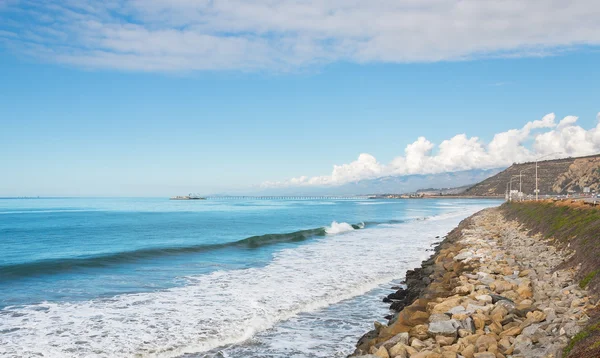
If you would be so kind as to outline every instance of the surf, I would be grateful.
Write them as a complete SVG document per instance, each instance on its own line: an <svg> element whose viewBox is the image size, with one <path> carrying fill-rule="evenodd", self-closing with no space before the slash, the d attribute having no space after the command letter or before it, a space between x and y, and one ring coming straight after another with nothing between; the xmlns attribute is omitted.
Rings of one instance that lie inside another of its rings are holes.
<svg viewBox="0 0 600 358"><path fill-rule="evenodd" d="M215 244L207 244L149 248L98 255L81 257L67 257L14 264L0 265L0 282L32 276L41 275L47 275L90 268L100 268L135 262L142 260L170 256L205 252L230 248L237 249L256 249L266 246L284 243L302 242L311 239L328 235L333 235L364 228L364 223L352 224L334 222L329 226L303 230L287 233L258 235L249 237L238 241Z"/></svg>

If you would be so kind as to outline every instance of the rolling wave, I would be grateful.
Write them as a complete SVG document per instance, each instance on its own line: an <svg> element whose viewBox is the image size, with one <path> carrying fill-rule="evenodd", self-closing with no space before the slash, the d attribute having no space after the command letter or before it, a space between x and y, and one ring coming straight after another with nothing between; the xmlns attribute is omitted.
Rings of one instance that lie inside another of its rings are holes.
<svg viewBox="0 0 600 358"><path fill-rule="evenodd" d="M346 235L334 235L330 238L276 252L268 265L237 270L224 270L196 276L185 285L168 289L73 302L43 302L35 305L13 306L0 310L0 356L30 356L73 357L87 356L120 357L142 356L155 357L179 357L185 354L200 354L213 349L243 342L304 312L313 312L362 294L398 277L398 273L414 267L430 254L427 250L436 238L452 228L464 217L480 209L470 208L451 215L446 215L425 225L416 221L398 225L383 225L377 230L355 230ZM290 336L285 334L276 338L272 346L257 346L258 351L249 345L245 345L253 354L231 354L230 356L262 356L271 353L271 347L290 347ZM304 330L314 337L313 330L325 331L329 340L332 336L329 325L346 322L342 315L322 316L320 312L319 323ZM387 261L385 265L374 265L389 253L398 253L398 258ZM341 336L334 336L333 341L342 341L353 328L345 326ZM332 351L323 350L323 343L315 346L330 358ZM316 356L303 351L298 356ZM353 341L342 349L353 349ZM320 230L333 229L335 225Z"/></svg>
<svg viewBox="0 0 600 358"><path fill-rule="evenodd" d="M364 223L355 224L339 223L334 221L331 226L280 234L268 234L249 237L238 241L226 243L168 247L146 248L135 250L90 256L41 260L16 264L0 265L0 282L29 276L53 274L80 269L109 267L115 265L134 262L141 260L167 256L204 252L227 248L254 249L269 245L281 243L300 242L316 237L341 233L364 228Z"/></svg>

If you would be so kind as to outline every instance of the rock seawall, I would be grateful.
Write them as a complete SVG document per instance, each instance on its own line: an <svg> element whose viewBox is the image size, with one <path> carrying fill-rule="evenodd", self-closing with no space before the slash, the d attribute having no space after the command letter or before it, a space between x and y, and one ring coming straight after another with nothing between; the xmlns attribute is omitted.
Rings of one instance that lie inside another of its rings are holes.
<svg viewBox="0 0 600 358"><path fill-rule="evenodd" d="M516 222L507 222L498 209L486 209L461 223L436 249L434 256L423 263L422 267L406 274L407 290L401 289L388 297L398 312L391 317L387 325L375 324L375 329L362 337L353 356L389 358L500 358L561 357L563 349L588 321L587 311L593 308L592 301L585 290L581 289L575 280L575 271L571 269L556 270L569 257L571 252L558 250L540 237L531 237L521 230Z"/></svg>

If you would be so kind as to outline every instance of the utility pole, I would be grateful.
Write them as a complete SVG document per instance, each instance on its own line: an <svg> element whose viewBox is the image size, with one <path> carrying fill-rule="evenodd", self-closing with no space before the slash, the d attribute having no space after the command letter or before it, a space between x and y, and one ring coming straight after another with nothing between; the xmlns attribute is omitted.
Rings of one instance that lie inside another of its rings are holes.
<svg viewBox="0 0 600 358"><path fill-rule="evenodd" d="M537 158L535 162L536 173L535 188L536 199L534 200L538 201L538 195L539 191L538 186L538 161L543 158L557 154L563 154L560 152L555 152Z"/></svg>
<svg viewBox="0 0 600 358"><path fill-rule="evenodd" d="M510 186L509 193L509 201L512 201L512 183L515 178L519 176L517 175L513 175L515 176L512 176L509 182L509 188Z"/></svg>
<svg viewBox="0 0 600 358"><path fill-rule="evenodd" d="M538 201L538 191L539 193L538 184L538 159L536 159L535 170L535 190L535 200Z"/></svg>
<svg viewBox="0 0 600 358"><path fill-rule="evenodd" d="M522 190L522 173L530 169L530 167L519 171L519 181L520 179L519 186L519 192L521 196L521 200L522 198L523 193Z"/></svg>

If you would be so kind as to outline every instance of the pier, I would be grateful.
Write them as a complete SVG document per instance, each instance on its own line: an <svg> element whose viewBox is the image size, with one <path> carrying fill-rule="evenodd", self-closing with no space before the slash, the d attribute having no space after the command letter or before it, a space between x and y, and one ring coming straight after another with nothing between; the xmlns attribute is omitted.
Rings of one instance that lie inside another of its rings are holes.
<svg viewBox="0 0 600 358"><path fill-rule="evenodd" d="M368 199L373 196L369 196L364 195L362 196L206 196L205 199L208 200L357 200Z"/></svg>

